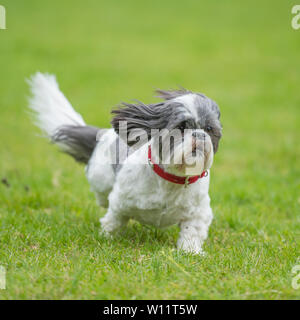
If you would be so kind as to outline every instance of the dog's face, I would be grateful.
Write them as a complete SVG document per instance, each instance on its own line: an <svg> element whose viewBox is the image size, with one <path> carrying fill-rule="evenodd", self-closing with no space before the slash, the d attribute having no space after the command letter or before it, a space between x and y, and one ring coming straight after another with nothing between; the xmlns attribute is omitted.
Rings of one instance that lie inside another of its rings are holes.
<svg viewBox="0 0 300 320"><path fill-rule="evenodd" d="M111 111L115 115L111 123L118 134L120 121L126 121L127 125L127 140L130 147L137 142L136 137L141 136L140 131L146 132L148 139L153 139L155 145L154 152L162 165L168 169L168 172L183 176L196 175L200 174L211 167L214 153L218 150L219 141L222 134L222 127L220 121L220 112L216 103L204 95L199 93L193 93L186 90L178 90L168 91L158 90L158 95L166 101L151 105L145 105L141 103L135 104L128 104L124 103L116 110Z"/></svg>

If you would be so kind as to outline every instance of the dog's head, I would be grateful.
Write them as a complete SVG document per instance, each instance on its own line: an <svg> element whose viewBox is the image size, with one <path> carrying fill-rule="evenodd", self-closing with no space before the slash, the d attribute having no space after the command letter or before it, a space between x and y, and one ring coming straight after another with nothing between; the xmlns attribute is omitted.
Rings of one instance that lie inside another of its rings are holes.
<svg viewBox="0 0 300 320"><path fill-rule="evenodd" d="M159 160L160 164L168 168L168 172L184 176L200 174L211 167L214 153L218 150L219 141L222 135L222 127L220 121L220 113L218 105L212 100L204 95L199 93L195 93L183 89L169 91L157 90L157 92L164 101L160 103L146 105L142 103L131 104L123 103L116 109L111 112L115 115L111 122L115 130L119 135L121 130L120 123L126 123L126 128L127 142L129 146L134 146L141 138L147 136L148 140L152 139L153 151Z"/></svg>

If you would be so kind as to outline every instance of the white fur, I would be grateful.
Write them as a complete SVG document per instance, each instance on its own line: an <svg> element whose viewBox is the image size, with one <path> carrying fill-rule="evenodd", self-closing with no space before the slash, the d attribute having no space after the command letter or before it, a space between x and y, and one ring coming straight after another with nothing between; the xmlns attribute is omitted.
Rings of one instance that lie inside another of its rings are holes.
<svg viewBox="0 0 300 320"><path fill-rule="evenodd" d="M97 145L89 162L86 168L86 175L89 182L91 186L91 190L94 191L99 205L104 207L108 207L108 196L113 187L115 180L115 174L112 165L113 161L111 153L111 147L115 141L117 137L117 135L113 129L110 129L102 136L100 141L98 141Z"/></svg>
<svg viewBox="0 0 300 320"><path fill-rule="evenodd" d="M43 74L38 72L29 80L32 96L29 105L30 109L34 111L36 116L36 123L44 132L50 138L55 132L57 128L63 125L85 125L83 118L74 110L69 102L59 89L55 76L47 74Z"/></svg>
<svg viewBox="0 0 300 320"><path fill-rule="evenodd" d="M179 102L185 105L187 108L191 113L196 120L196 121L198 120L198 116L195 104L196 94L192 93L188 93L188 94L183 95L174 99L174 101Z"/></svg>

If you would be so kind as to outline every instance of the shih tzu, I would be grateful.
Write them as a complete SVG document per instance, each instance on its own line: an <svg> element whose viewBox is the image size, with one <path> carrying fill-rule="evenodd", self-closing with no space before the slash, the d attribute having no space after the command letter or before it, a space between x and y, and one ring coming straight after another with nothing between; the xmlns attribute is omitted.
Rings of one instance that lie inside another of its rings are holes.
<svg viewBox="0 0 300 320"><path fill-rule="evenodd" d="M30 107L35 113L37 125L41 128L50 140L78 161L86 164L86 176L100 206L108 208L104 217L100 219L103 233L107 235L114 235L131 219L158 227L165 227L176 224L181 228L177 247L185 251L199 254L203 253L202 245L208 234L208 230L213 217L209 194L210 168L221 137L220 111L216 103L205 95L188 91L184 89L167 91L156 90L162 102L147 105L139 102L133 104L123 103L113 110L112 129L102 129L86 125L83 119L72 107L59 88L54 76L38 73L30 79L31 92Z"/></svg>

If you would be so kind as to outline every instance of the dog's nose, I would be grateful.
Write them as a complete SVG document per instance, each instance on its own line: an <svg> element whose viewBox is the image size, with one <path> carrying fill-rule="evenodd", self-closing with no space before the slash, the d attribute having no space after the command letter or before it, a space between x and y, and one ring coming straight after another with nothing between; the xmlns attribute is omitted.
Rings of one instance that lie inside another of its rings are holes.
<svg viewBox="0 0 300 320"><path fill-rule="evenodd" d="M201 140L205 139L206 134L201 132L193 132L192 135L194 138L201 139Z"/></svg>

